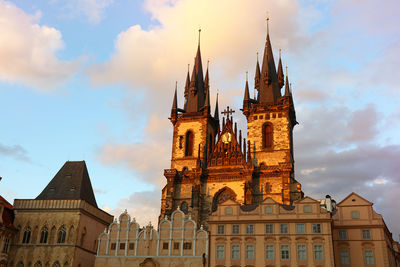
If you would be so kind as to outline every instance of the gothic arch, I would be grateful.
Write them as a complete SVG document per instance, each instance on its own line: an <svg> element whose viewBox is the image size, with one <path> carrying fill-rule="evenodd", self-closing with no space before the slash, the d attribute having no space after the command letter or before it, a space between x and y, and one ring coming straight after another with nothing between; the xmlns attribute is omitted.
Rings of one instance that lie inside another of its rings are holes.
<svg viewBox="0 0 400 267"><path fill-rule="evenodd" d="M189 156L189 157L193 156L194 140L194 136L193 131L189 130L188 130L185 135L185 156Z"/></svg>
<svg viewBox="0 0 400 267"><path fill-rule="evenodd" d="M214 195L214 196L212 204L212 212L216 211L217 209L218 204L222 203L229 199L236 201L236 193L230 188L226 186L222 188Z"/></svg>

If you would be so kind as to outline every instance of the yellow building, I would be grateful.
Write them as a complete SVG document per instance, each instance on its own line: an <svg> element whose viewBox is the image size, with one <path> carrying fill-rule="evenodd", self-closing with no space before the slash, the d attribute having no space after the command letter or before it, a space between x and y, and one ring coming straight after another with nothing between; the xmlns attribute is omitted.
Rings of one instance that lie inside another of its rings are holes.
<svg viewBox="0 0 400 267"><path fill-rule="evenodd" d="M82 267L93 266L97 247L97 236L112 222L113 217L97 207L88 172L84 161L74 162L68 160L60 170L36 199L18 199L14 200L15 219L14 224L18 231L11 246L9 266L25 267L58 267L65 266Z"/></svg>
<svg viewBox="0 0 400 267"><path fill-rule="evenodd" d="M400 261L398 251L394 246L398 246L393 241L392 235L388 229L381 215L375 212L372 206L374 204L354 193L352 193L338 204L338 209L333 218L333 239L335 250L336 266L378 266L387 267L385 266L395 267L400 266Z"/></svg>
<svg viewBox="0 0 400 267"><path fill-rule="evenodd" d="M308 197L294 202L291 206L280 204L269 197L258 205L241 206L238 202L228 200L218 206L217 211L212 214L209 219L210 243L210 266L220 267L225 266L328 266L334 266L334 262L332 242L331 219L330 212L320 206L320 202Z"/></svg>
<svg viewBox="0 0 400 267"><path fill-rule="evenodd" d="M175 267L179 266L186 267L193 267L202 266L203 260L207 259L208 253L208 234L201 226L199 230L195 221L178 209L172 213L171 219L163 218L160 222L157 230L150 224L142 228L136 223L135 219L131 220L130 216L126 211L119 216L119 220L112 223L107 230L100 234L98 242L98 249L95 266L129 267L147 266L152 267Z"/></svg>

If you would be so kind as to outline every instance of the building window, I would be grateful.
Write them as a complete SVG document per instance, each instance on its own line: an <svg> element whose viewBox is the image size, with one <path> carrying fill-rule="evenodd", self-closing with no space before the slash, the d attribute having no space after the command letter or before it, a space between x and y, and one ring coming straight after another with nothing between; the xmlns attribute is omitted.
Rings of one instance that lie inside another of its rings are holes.
<svg viewBox="0 0 400 267"><path fill-rule="evenodd" d="M47 227L43 227L41 231L40 242L41 243L47 243L48 235L48 231Z"/></svg>
<svg viewBox="0 0 400 267"><path fill-rule="evenodd" d="M82 247L83 245L85 240L86 232L86 226L85 228L84 226L83 231L81 235L81 238L80 243Z"/></svg>
<svg viewBox="0 0 400 267"><path fill-rule="evenodd" d="M57 243L65 243L66 235L66 230L64 226L62 226L58 232L57 239Z"/></svg>
<svg viewBox="0 0 400 267"><path fill-rule="evenodd" d="M133 243L129 243L129 250L134 250L135 244ZM168 244L168 243L167 242L167 244Z"/></svg>
<svg viewBox="0 0 400 267"><path fill-rule="evenodd" d="M248 245L246 245L246 259L254 259L254 245L252 244Z"/></svg>
<svg viewBox="0 0 400 267"><path fill-rule="evenodd" d="M24 231L22 242L23 243L29 243L30 241L31 233L31 229L30 227L26 227Z"/></svg>
<svg viewBox="0 0 400 267"><path fill-rule="evenodd" d="M55 263L51 266L54 267L61 267L60 263L58 261L54 262ZM64 266L66 266L65 263Z"/></svg>
<svg viewBox="0 0 400 267"><path fill-rule="evenodd" d="M317 245L314 245L314 259L317 260L323 260L323 246L319 244L315 244Z"/></svg>
<svg viewBox="0 0 400 267"><path fill-rule="evenodd" d="M225 207L225 215L232 215L233 212L231 207L227 207L226 209Z"/></svg>
<svg viewBox="0 0 400 267"><path fill-rule="evenodd" d="M42 265L40 261L37 261L34 265L34 267L42 267Z"/></svg>
<svg viewBox="0 0 400 267"><path fill-rule="evenodd" d="M232 234L240 234L240 225L232 225Z"/></svg>
<svg viewBox="0 0 400 267"><path fill-rule="evenodd" d="M225 225L217 225L217 234L221 235L225 234Z"/></svg>
<svg viewBox="0 0 400 267"><path fill-rule="evenodd" d="M372 250L365 250L364 252L364 256L365 264L368 265L372 265L376 264L374 262L374 255Z"/></svg>
<svg viewBox="0 0 400 267"><path fill-rule="evenodd" d="M316 234L321 233L321 224L314 224L312 225L313 233L318 233Z"/></svg>
<svg viewBox="0 0 400 267"><path fill-rule="evenodd" d="M115 250L116 248L116 243L111 243L111 250Z"/></svg>
<svg viewBox="0 0 400 267"><path fill-rule="evenodd" d="M280 224L280 233L283 234L288 234L289 232L289 228L288 224Z"/></svg>
<svg viewBox="0 0 400 267"><path fill-rule="evenodd" d="M273 260L274 258L274 245L270 244L267 244L266 247L266 259L269 260Z"/></svg>
<svg viewBox="0 0 400 267"><path fill-rule="evenodd" d="M266 234L272 234L274 233L274 229L273 224L266 224L265 226L265 230Z"/></svg>
<svg viewBox="0 0 400 267"><path fill-rule="evenodd" d="M296 227L296 233L299 234L304 234L305 232L305 224L297 224Z"/></svg>
<svg viewBox="0 0 400 267"><path fill-rule="evenodd" d="M263 144L263 148L268 148L272 147L272 128L271 124L267 123L265 123L262 128L262 134L263 140L262 138Z"/></svg>
<svg viewBox="0 0 400 267"><path fill-rule="evenodd" d="M10 240L8 237L6 238L5 239L4 244L2 252L5 253L9 252L8 251Z"/></svg>
<svg viewBox="0 0 400 267"><path fill-rule="evenodd" d="M354 219L359 219L359 211L352 211L351 214L351 218Z"/></svg>
<svg viewBox="0 0 400 267"><path fill-rule="evenodd" d="M225 255L224 256L225 252L224 254L225 250L225 246L220 244L221 245L217 245L216 248L216 255L217 253L216 258L219 259L224 259Z"/></svg>
<svg viewBox="0 0 400 267"><path fill-rule="evenodd" d="M290 258L289 249L289 245L281 245L281 259L286 260L288 260Z"/></svg>
<svg viewBox="0 0 400 267"><path fill-rule="evenodd" d="M190 250L192 247L192 243L190 242L184 242L183 245L183 249L186 250Z"/></svg>
<svg viewBox="0 0 400 267"><path fill-rule="evenodd" d="M265 213L268 214L272 214L273 213L273 209L272 206L266 206L265 209Z"/></svg>
<svg viewBox="0 0 400 267"><path fill-rule="evenodd" d="M169 243L167 242L163 242L163 249L168 249L169 245Z"/></svg>
<svg viewBox="0 0 400 267"><path fill-rule="evenodd" d="M311 213L312 211L312 207L309 205L305 205L303 208L304 213Z"/></svg>
<svg viewBox="0 0 400 267"><path fill-rule="evenodd" d="M265 186L265 191L266 193L270 193L271 191L271 186L269 182L267 182ZM273 211L269 212L272 213L272 212ZM272 206L271 209L272 211Z"/></svg>
<svg viewBox="0 0 400 267"><path fill-rule="evenodd" d="M371 235L370 230L362 230L362 239L367 240L371 239Z"/></svg>
<svg viewBox="0 0 400 267"><path fill-rule="evenodd" d="M307 259L306 246L305 244L298 244L297 247L297 254L298 260L305 260Z"/></svg>
<svg viewBox="0 0 400 267"><path fill-rule="evenodd" d="M348 265L350 264L349 251L347 250L340 250L340 263L343 265Z"/></svg>
<svg viewBox="0 0 400 267"><path fill-rule="evenodd" d="M194 136L191 130L186 133L185 148L185 156L192 156L193 154L194 137Z"/></svg>
<svg viewBox="0 0 400 267"><path fill-rule="evenodd" d="M125 243L120 243L119 246L121 250L124 250L125 248Z"/></svg>
<svg viewBox="0 0 400 267"><path fill-rule="evenodd" d="M174 248L175 250L179 249L179 244L181 243L177 242L174 242Z"/></svg>
<svg viewBox="0 0 400 267"><path fill-rule="evenodd" d="M233 244L232 246L232 250L231 255L232 253L232 259L240 259L240 245L238 244Z"/></svg>
<svg viewBox="0 0 400 267"><path fill-rule="evenodd" d="M347 230L339 230L338 233L339 240L347 240Z"/></svg>
<svg viewBox="0 0 400 267"><path fill-rule="evenodd" d="M246 227L246 234L254 234L254 225L252 224L247 224Z"/></svg>
<svg viewBox="0 0 400 267"><path fill-rule="evenodd" d="M181 203L181 211L185 213L186 215L188 211L188 206L187 201L186 203L185 201Z"/></svg>

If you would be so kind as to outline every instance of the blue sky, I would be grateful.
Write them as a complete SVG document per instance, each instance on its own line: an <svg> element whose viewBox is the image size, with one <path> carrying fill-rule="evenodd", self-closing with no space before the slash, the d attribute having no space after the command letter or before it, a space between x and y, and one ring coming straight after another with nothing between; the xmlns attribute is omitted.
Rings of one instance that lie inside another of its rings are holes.
<svg viewBox="0 0 400 267"><path fill-rule="evenodd" d="M7 199L36 197L67 160L86 160L99 206L114 214L126 208L142 222L156 219L159 212L160 189L164 186L163 169L169 168L172 128L168 120L175 80L178 81L179 105L183 102L182 91L188 63L192 63L196 50L198 27L202 28L201 42L203 63L210 59L212 104L218 90L222 107L228 105L239 111L247 70L252 84L257 50L262 52L266 33L265 16L269 12L271 38L276 60L280 48L293 88L299 125L295 129L296 173L306 195L316 198L329 194L339 201L353 191L372 201L395 234L400 232L400 217L392 206L400 189L398 159L400 155L400 113L397 75L400 57L399 17L394 13L400 6L396 0L388 0L384 6L373 0L366 0L362 5L357 1L283 0L279 1L211 0L164 0L120 1L116 0L70 1L18 1L11 2L0 0L0 29L3 33L0 39L0 99L2 104L0 142L0 194ZM244 117L237 111L234 117L245 131ZM231 10L225 13L227 4Z"/></svg>

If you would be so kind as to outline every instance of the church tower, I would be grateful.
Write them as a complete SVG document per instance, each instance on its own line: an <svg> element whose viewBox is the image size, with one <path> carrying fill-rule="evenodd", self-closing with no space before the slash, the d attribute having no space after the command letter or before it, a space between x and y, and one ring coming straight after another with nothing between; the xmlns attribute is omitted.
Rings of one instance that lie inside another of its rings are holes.
<svg viewBox="0 0 400 267"><path fill-rule="evenodd" d="M251 147L253 159L253 165L256 166L254 176L263 187L262 194L262 198L271 197L276 201L285 204L289 204L293 201L301 198L302 194L301 189L301 185L295 180L294 173L293 136L293 128L297 124L292 94L289 85L288 76L286 73L286 82L284 79L281 56L279 55L278 69L276 70L269 33L267 33L263 58L261 69L257 58L254 87L257 91L257 95L254 99L250 98L248 84L246 83L242 110L247 120L247 128L248 140ZM281 94L281 88L285 85L284 95Z"/></svg>
<svg viewBox="0 0 400 267"><path fill-rule="evenodd" d="M294 164L292 131L296 123L295 111L287 77L285 83L281 58L279 58L278 70L276 70L269 34L268 34L261 68L257 59L255 82L258 93L254 99L250 98L248 81L246 81L242 110L247 119L247 140L233 120L232 114L236 112L228 107L222 112L222 122L219 117L218 96L213 117L211 113L210 100L210 85L208 67L204 79L199 43L192 73L187 72L184 93L185 102L182 109L178 107L176 87L174 94L170 120L173 126L172 153L170 169L163 170L167 183L162 192L160 219L170 215L179 207L185 214L190 214L197 224L207 226L208 217L223 202L230 199L248 207L254 207L269 197L282 204L289 204L302 197L301 185L294 179ZM285 85L285 94L281 94L282 85Z"/></svg>

